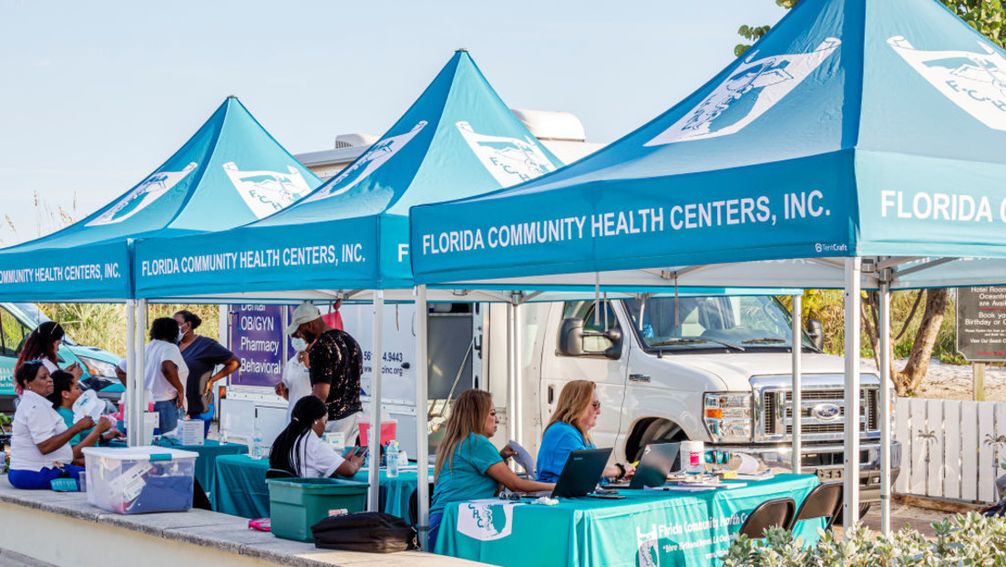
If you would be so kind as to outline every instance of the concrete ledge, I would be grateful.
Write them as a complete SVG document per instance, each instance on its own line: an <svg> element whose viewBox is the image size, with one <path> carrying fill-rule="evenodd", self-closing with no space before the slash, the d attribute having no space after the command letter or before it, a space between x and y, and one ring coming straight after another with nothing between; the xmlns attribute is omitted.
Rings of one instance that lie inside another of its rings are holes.
<svg viewBox="0 0 1006 567"><path fill-rule="evenodd" d="M111 514L87 504L85 494L44 491L25 491L13 489L5 477L0 477L0 547L42 561L58 565L109 567L151 567L189 565L238 566L287 565L293 567L328 567L339 565L358 567L407 565L411 567L450 565L479 565L473 562L421 552L386 554L319 550L314 545L275 538L272 534L249 530L245 519L209 511L194 510L184 513L129 515Z"/></svg>

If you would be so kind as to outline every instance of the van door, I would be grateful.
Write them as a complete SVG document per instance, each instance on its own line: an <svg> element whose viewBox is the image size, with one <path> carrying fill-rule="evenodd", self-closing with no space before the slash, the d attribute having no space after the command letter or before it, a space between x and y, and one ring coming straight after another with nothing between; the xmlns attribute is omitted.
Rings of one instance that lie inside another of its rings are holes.
<svg viewBox="0 0 1006 567"><path fill-rule="evenodd" d="M615 447L621 426L621 407L624 397L628 366L629 340L623 333L621 339L614 342L603 336L606 332L615 336L627 327L619 319L610 302L599 302L599 310L595 317L595 304L591 301L569 301L560 306L562 311L552 318L551 336L557 346L554 350L546 344L542 366L541 395L542 423L547 424L551 418L564 384L572 380L590 380L596 383L601 412L592 434L593 441L599 447ZM579 330L581 324L584 337L576 345L570 344L568 334L573 329Z"/></svg>
<svg viewBox="0 0 1006 567"><path fill-rule="evenodd" d="M29 331L4 305L0 303L0 396L14 396L13 371L16 361L18 349Z"/></svg>

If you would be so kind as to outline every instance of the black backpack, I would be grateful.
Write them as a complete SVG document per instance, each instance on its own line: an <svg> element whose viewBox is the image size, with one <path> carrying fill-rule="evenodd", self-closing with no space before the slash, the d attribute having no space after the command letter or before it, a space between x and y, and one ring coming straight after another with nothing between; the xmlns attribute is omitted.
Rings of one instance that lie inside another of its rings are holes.
<svg viewBox="0 0 1006 567"><path fill-rule="evenodd" d="M416 530L400 518L388 514L373 512L364 512L324 518L311 527L317 548L380 553L387 553L418 549Z"/></svg>

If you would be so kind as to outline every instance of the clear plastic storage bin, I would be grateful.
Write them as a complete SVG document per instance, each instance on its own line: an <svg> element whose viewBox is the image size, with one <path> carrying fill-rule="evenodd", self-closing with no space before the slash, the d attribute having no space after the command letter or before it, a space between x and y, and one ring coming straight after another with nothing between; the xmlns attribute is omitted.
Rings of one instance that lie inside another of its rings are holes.
<svg viewBox="0 0 1006 567"><path fill-rule="evenodd" d="M195 463L198 454L194 452L153 446L143 446L131 448L83 448L86 466L86 491L88 502L102 509L121 514L131 514L185 511L192 507Z"/></svg>

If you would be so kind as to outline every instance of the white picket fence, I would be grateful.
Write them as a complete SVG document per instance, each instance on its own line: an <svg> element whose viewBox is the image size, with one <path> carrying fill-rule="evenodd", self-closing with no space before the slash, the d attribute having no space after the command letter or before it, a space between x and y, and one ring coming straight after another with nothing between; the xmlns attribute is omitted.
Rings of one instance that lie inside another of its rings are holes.
<svg viewBox="0 0 1006 567"><path fill-rule="evenodd" d="M996 501L994 480L1005 471L999 465L1006 457L1006 403L906 398L898 398L896 404L896 419L893 437L902 444L902 458L900 474L895 484L896 493L987 503Z"/></svg>

